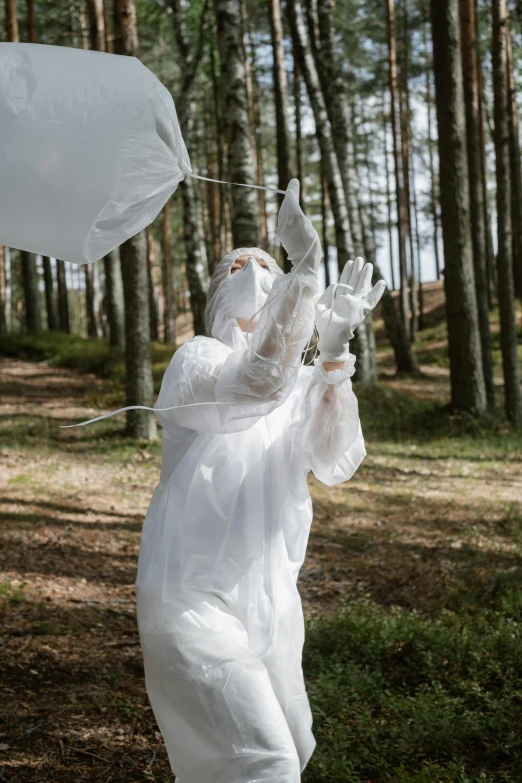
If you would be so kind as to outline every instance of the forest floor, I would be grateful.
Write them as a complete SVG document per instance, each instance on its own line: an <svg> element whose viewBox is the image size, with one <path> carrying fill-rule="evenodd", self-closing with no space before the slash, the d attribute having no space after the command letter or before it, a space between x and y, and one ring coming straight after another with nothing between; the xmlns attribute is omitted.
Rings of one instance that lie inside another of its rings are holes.
<svg viewBox="0 0 522 783"><path fill-rule="evenodd" d="M105 379L48 364L0 358L0 566L2 701L0 707L0 781L19 783L127 783L172 781L163 744L147 700L134 609L134 582L142 520L159 475L160 447L129 442L122 435L122 417L87 428L60 430L58 425L83 420L114 401L114 387ZM522 497L522 440L499 421L493 426L452 417L443 409L449 394L448 369L436 362L422 366L422 374L413 379L392 378L386 351L381 353L381 387L378 398L360 391L361 416L368 433L368 456L352 481L329 489L310 478L315 515L307 557L298 582L312 634L342 606L372 607L373 617L405 616L429 623L449 612L471 618L493 610L514 627L521 615ZM491 749L482 749L483 766L468 767L452 772L449 760L438 768L433 750L412 762L396 757L386 762L352 761L332 741L337 729L329 724L313 687L312 703L319 744L317 758L304 775L306 781L379 783L383 781L515 781L508 750L500 762ZM513 721L522 701L522 676L518 682L519 702L505 711ZM315 647L307 653L313 679ZM374 725L383 705L368 718Z"/></svg>

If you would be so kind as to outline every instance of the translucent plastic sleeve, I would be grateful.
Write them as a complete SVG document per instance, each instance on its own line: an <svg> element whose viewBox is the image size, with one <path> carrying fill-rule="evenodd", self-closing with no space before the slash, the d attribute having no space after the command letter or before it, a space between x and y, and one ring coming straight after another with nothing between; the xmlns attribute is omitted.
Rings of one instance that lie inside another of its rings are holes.
<svg viewBox="0 0 522 783"><path fill-rule="evenodd" d="M296 401L296 407L292 417L291 436L294 443L304 456L307 466L321 482L329 486L343 482L351 478L363 460L366 454L359 416L357 399L352 389L351 377L354 372L354 358L352 354L344 369L327 372L318 361L311 373L310 381L306 391Z"/></svg>

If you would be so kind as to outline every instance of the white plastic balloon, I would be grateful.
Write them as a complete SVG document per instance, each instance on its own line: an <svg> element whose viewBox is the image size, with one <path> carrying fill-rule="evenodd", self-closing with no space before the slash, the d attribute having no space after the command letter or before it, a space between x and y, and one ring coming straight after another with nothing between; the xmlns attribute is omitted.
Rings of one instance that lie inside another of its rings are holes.
<svg viewBox="0 0 522 783"><path fill-rule="evenodd" d="M151 72L136 58L62 47L30 44L0 43L0 244L76 263L93 262L151 223L191 167L170 93Z"/></svg>

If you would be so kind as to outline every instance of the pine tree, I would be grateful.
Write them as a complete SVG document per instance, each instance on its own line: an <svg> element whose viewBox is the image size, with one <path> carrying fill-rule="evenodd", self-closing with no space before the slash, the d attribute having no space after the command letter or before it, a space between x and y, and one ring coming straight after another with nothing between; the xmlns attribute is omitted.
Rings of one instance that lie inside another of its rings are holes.
<svg viewBox="0 0 522 783"><path fill-rule="evenodd" d="M125 324L126 406L152 406L153 384L150 348L150 322L147 257L145 232L142 231L124 242L120 248L125 308ZM138 51L138 35L134 0L114 0L114 52L121 55L136 56ZM127 412L127 432L132 438L151 439L156 438L156 422L152 414L146 411L135 410Z"/></svg>
<svg viewBox="0 0 522 783"><path fill-rule="evenodd" d="M466 132L459 20L459 0L431 0L431 11L437 116L440 160L445 162L440 171L440 194L445 260L444 280L446 299L452 406L456 409L482 414L486 408L486 401L473 270L473 255L471 235L468 168L466 148Z"/></svg>
<svg viewBox="0 0 522 783"><path fill-rule="evenodd" d="M493 20L492 53L494 100L494 134L496 163L498 248L497 258L498 292L501 328L501 341L505 396L505 408L508 419L517 427L522 427L522 396L520 384L520 370L517 352L517 336L514 303L513 263L512 244L510 148L509 117L509 87L507 63L507 28L508 24L506 0L492 0Z"/></svg>

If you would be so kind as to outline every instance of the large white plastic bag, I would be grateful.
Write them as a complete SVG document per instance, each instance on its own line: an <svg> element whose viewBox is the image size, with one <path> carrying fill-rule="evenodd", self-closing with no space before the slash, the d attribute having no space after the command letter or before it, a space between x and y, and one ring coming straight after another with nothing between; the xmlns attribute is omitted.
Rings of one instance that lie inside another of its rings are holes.
<svg viewBox="0 0 522 783"><path fill-rule="evenodd" d="M135 58L69 48L30 44L0 43L0 244L54 257L78 264L97 260L152 222L191 166L180 129L171 95L151 71Z"/></svg>

